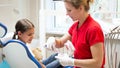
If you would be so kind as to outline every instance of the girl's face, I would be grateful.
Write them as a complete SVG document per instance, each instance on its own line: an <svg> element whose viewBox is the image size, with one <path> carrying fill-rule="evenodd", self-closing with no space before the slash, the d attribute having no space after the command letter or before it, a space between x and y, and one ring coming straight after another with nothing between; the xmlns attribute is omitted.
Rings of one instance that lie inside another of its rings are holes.
<svg viewBox="0 0 120 68"><path fill-rule="evenodd" d="M23 41L25 43L31 43L31 42L34 37L34 28L32 28L26 31L27 32L21 33L19 30L18 35L19 40Z"/></svg>
<svg viewBox="0 0 120 68"><path fill-rule="evenodd" d="M78 19L82 17L81 16L82 12L80 8L77 9L70 4L71 3L65 2L64 2L67 13L67 15L69 15L72 19L73 21L80 20Z"/></svg>

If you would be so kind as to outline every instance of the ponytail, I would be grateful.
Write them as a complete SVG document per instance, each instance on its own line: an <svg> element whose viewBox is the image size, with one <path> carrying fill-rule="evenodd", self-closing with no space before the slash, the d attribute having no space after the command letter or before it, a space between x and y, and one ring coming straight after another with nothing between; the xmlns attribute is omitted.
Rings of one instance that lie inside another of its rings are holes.
<svg viewBox="0 0 120 68"><path fill-rule="evenodd" d="M18 39L17 32L14 32L13 38L11 39Z"/></svg>

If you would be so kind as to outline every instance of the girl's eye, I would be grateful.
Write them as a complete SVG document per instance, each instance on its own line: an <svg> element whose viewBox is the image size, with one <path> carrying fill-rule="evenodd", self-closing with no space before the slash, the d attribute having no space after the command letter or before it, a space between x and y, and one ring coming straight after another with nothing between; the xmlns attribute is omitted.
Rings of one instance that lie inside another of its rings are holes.
<svg viewBox="0 0 120 68"><path fill-rule="evenodd" d="M27 36L32 36L34 34L30 34Z"/></svg>
<svg viewBox="0 0 120 68"><path fill-rule="evenodd" d="M67 10L67 12L71 12L71 10Z"/></svg>
<svg viewBox="0 0 120 68"><path fill-rule="evenodd" d="M71 12L71 9L67 9L66 8L67 12Z"/></svg>

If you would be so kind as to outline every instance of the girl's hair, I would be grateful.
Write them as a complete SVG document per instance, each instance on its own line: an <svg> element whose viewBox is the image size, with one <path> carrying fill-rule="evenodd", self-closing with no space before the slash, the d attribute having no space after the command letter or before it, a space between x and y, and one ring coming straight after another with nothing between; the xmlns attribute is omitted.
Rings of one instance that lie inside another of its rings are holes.
<svg viewBox="0 0 120 68"><path fill-rule="evenodd" d="M93 0L63 0L64 2L68 2L72 4L77 10L81 4L82 5L84 6L86 11L88 11L90 9L90 5L88 4L93 3Z"/></svg>
<svg viewBox="0 0 120 68"><path fill-rule="evenodd" d="M15 32L13 38L14 39L16 39L16 35L18 34L18 30L19 31L23 33L32 28L34 28L34 26L31 21L30 21L27 19L22 19L18 20L15 26Z"/></svg>

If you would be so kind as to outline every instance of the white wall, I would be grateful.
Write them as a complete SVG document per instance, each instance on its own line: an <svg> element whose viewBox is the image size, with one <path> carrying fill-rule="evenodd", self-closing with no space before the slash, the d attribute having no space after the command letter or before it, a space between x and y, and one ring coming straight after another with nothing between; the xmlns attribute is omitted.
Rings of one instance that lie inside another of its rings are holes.
<svg viewBox="0 0 120 68"><path fill-rule="evenodd" d="M0 0L0 22L4 23L8 28L8 32L14 31L14 26L17 21L18 20L23 18L27 18L34 23L36 29L34 30L36 30L35 37L36 38L40 37L39 36L39 27L38 23L39 25L38 21L39 22L38 18L39 14L39 0Z"/></svg>

